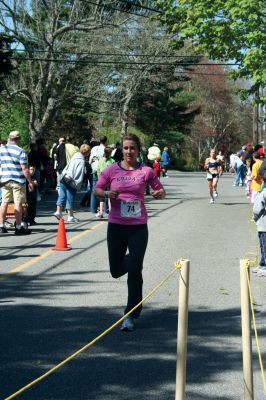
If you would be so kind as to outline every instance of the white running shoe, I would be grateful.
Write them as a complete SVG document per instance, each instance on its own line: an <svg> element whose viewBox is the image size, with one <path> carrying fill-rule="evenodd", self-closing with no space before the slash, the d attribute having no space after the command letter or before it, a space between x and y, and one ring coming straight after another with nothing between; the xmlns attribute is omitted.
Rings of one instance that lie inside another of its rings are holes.
<svg viewBox="0 0 266 400"><path fill-rule="evenodd" d="M126 332L130 332L134 330L134 319L133 317L129 315L130 316L128 316L123 320L120 330Z"/></svg>
<svg viewBox="0 0 266 400"><path fill-rule="evenodd" d="M214 199L212 197L210 200L210 204L213 204L214 203Z"/></svg>
<svg viewBox="0 0 266 400"><path fill-rule="evenodd" d="M264 268L266 267L264 266L259 265L256 267L251 269L252 273L258 273L260 271Z"/></svg>
<svg viewBox="0 0 266 400"><path fill-rule="evenodd" d="M102 213L99 212L94 216L99 219L103 219L104 217Z"/></svg>
<svg viewBox="0 0 266 400"><path fill-rule="evenodd" d="M79 222L79 218L78 220L77 218L73 216L74 217L68 217L67 222L68 223L75 223Z"/></svg>
<svg viewBox="0 0 266 400"><path fill-rule="evenodd" d="M218 197L218 194L216 190L213 191L213 196L216 197Z"/></svg>
<svg viewBox="0 0 266 400"><path fill-rule="evenodd" d="M266 267L261 267L257 272L257 276L262 277L266 277Z"/></svg>
<svg viewBox="0 0 266 400"><path fill-rule="evenodd" d="M62 214L63 213L55 212L53 215L59 220L63 217Z"/></svg>

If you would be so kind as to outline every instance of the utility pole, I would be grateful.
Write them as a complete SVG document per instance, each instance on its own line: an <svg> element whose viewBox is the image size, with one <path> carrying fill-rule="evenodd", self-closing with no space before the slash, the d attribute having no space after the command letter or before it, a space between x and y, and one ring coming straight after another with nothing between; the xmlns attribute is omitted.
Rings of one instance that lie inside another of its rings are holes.
<svg viewBox="0 0 266 400"><path fill-rule="evenodd" d="M260 144L263 140L264 142L264 105L261 101L259 104L258 111L258 122L259 138L259 142ZM261 99L263 96L263 87L261 87L259 91L259 95Z"/></svg>
<svg viewBox="0 0 266 400"><path fill-rule="evenodd" d="M255 93L255 103L253 107L253 145L255 145L259 143L259 107L258 103L259 93L259 89L257 89Z"/></svg>

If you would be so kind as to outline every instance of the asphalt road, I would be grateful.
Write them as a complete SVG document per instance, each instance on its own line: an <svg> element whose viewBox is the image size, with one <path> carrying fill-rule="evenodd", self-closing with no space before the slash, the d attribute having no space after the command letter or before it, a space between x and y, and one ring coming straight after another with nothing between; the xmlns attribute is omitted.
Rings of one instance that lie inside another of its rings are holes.
<svg viewBox="0 0 266 400"><path fill-rule="evenodd" d="M52 215L55 208L55 195L47 195L39 205L38 225L33 228L33 234L27 237L15 237L12 232L0 236L0 307L1 311L0 400L6 397L33 380L89 342L116 321L122 314L126 299L126 278L112 279L108 270L106 242L106 222L98 222L90 212L78 208L77 216L82 221L75 225L66 225L67 237L72 249L66 252L50 252L55 243L58 224ZM144 266L144 292L148 293L174 266L176 259L185 258L191 260L187 374L187 400L243 399L239 271L239 260L246 257L245 252L258 252L256 230L250 219L250 205L245 196L244 188L232 188L232 176L223 176L219 184L219 196L214 205L209 204L207 185L205 174L170 172L170 178L163 180L168 198L159 202L147 196L147 206L149 213L149 243ZM175 400L176 336L178 305L178 272L146 304L134 333L123 333L117 328L59 370L19 395L18 399L39 400ZM265 320L266 306L266 278L259 278L253 275L251 279L262 357L266 358ZM253 341L255 400L265 399L256 348Z"/></svg>

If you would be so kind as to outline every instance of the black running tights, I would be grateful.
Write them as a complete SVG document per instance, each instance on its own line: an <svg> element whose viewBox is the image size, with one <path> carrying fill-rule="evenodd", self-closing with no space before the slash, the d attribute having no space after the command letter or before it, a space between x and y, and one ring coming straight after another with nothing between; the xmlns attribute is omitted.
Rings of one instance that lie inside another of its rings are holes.
<svg viewBox="0 0 266 400"><path fill-rule="evenodd" d="M110 270L112 277L118 278L127 273L128 275L127 283L128 287L128 301L124 312L126 313L142 300L142 291L143 281L142 276L143 262L148 240L148 231L147 224L137 225L124 225L108 223L107 238L109 258ZM135 318L139 317L142 308L140 305L131 315Z"/></svg>

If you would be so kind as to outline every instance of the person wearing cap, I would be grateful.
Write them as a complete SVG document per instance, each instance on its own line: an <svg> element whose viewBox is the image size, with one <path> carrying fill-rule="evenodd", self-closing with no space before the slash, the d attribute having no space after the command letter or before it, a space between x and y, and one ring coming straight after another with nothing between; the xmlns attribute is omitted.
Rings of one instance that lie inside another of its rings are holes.
<svg viewBox="0 0 266 400"><path fill-rule="evenodd" d="M160 157L161 159L161 152L157 143L154 143L153 146L152 146L148 149L148 153L147 157L149 166L152 168L154 162L156 158Z"/></svg>
<svg viewBox="0 0 266 400"><path fill-rule="evenodd" d="M3 184L2 193L2 202L0 216L0 233L6 233L8 232L4 224L9 202L14 202L15 217L16 221L15 235L26 235L32 232L22 227L22 204L26 202L26 179L28 183L29 190L32 191L34 187L28 167L28 162L26 153L20 146L20 141L21 137L19 131L11 131L8 138L8 143L0 148L1 183Z"/></svg>
<svg viewBox="0 0 266 400"><path fill-rule="evenodd" d="M259 153L260 157L263 158L264 158L264 150L263 143L265 142L261 142L261 143L255 146L254 147L254 151Z"/></svg>

